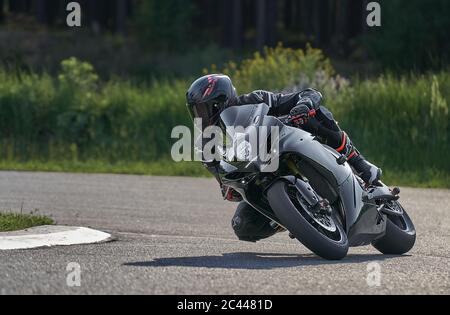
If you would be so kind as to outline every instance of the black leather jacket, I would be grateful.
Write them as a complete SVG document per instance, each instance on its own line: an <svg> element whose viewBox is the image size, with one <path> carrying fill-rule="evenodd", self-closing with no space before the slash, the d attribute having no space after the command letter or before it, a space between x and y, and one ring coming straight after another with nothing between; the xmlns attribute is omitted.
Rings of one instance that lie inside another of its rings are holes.
<svg viewBox="0 0 450 315"><path fill-rule="evenodd" d="M318 110L323 97L319 91L312 89L307 89L298 93L282 94L259 90L238 97L235 101L230 103L227 107L244 105L265 103L270 106L269 115L280 116L288 115L292 109L296 106L300 99L305 98L309 98L314 106L314 109ZM217 175L217 163L204 163L204 165L216 178L221 183Z"/></svg>
<svg viewBox="0 0 450 315"><path fill-rule="evenodd" d="M266 103L270 108L269 114L275 116L281 116L289 114L292 108L296 106L299 100L303 98L309 98L314 106L314 109L318 109L322 100L323 96L319 91L312 89L308 89L297 93L285 94L274 93L266 91L255 91L251 93L240 96L233 102L228 106L237 106L242 105Z"/></svg>

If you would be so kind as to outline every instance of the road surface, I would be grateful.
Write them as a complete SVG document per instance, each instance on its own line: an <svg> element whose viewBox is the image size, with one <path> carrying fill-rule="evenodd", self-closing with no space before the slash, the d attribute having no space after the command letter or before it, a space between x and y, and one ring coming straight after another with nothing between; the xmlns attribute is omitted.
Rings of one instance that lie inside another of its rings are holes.
<svg viewBox="0 0 450 315"><path fill-rule="evenodd" d="M137 176L0 172L0 209L8 211L29 211L38 209L40 213L52 216L59 224L91 227L112 233L117 241L102 244L0 252L0 294L244 294L414 294L425 293L450 294L450 190L402 189L402 201L416 225L419 240L410 255L401 257L383 256L371 247L351 249L348 258L340 262L327 262L315 256L285 233L255 244L237 241L231 229L230 222L236 205L222 200L216 183L210 179L202 179ZM80 286L73 287L70 281L74 264L80 267ZM372 272L380 269L380 277Z"/></svg>

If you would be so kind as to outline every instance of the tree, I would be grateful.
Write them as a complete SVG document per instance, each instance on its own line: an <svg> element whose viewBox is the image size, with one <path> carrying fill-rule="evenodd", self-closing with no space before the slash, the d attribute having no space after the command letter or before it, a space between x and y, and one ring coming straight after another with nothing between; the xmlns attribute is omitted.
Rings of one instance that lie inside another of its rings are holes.
<svg viewBox="0 0 450 315"><path fill-rule="evenodd" d="M193 15L193 2L182 0L142 0L138 2L138 6L135 18L135 24L137 33L143 45L149 48L166 51L171 50L178 50L185 49L191 38L191 19Z"/></svg>
<svg viewBox="0 0 450 315"><path fill-rule="evenodd" d="M243 32L242 9L242 2L239 0L231 0L231 10L232 14L231 29L231 47L235 49L238 49L242 47L243 36Z"/></svg>
<svg viewBox="0 0 450 315"><path fill-rule="evenodd" d="M262 49L265 45L271 46L275 45L277 40L277 33L278 11L278 2L275 0L257 0L256 5L256 28L257 30L256 45L258 49Z"/></svg>
<svg viewBox="0 0 450 315"><path fill-rule="evenodd" d="M119 33L125 34L126 32L126 22L128 14L128 0L116 0L116 31Z"/></svg>
<svg viewBox="0 0 450 315"><path fill-rule="evenodd" d="M243 1L239 0L220 0L219 5L215 7L211 7L205 12L202 14L207 14L208 18L216 16L218 11L220 17L219 20L222 38L222 42L226 47L230 47L234 49L238 49L242 48L243 40L244 27L243 22ZM213 21L208 21L208 25L213 25L217 23L217 20L215 23L213 17ZM215 1L208 1L209 3L213 3Z"/></svg>
<svg viewBox="0 0 450 315"><path fill-rule="evenodd" d="M29 12L31 5L31 0L9 0L9 7L11 12L18 13L22 13Z"/></svg>
<svg viewBox="0 0 450 315"><path fill-rule="evenodd" d="M3 22L4 18L4 0L0 0L0 22Z"/></svg>
<svg viewBox="0 0 450 315"><path fill-rule="evenodd" d="M37 18L40 23L44 24L48 24L49 22L48 18L48 14L47 1L45 0L37 0L36 2L36 6Z"/></svg>
<svg viewBox="0 0 450 315"><path fill-rule="evenodd" d="M422 70L427 70L431 68L437 69L441 69L450 62L450 43L448 39L448 31L450 28L450 1L446 0L434 0L432 4L421 0L399 1L401 0L390 0L381 2L382 10L382 27L374 27L369 30L367 39L369 50L376 59L380 61L382 65L396 69L400 69L411 71L411 69Z"/></svg>

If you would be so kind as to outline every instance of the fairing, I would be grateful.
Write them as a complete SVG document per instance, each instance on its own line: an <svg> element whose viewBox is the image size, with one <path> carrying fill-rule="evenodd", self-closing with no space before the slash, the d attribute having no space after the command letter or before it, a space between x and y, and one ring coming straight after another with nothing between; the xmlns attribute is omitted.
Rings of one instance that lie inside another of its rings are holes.
<svg viewBox="0 0 450 315"><path fill-rule="evenodd" d="M221 116L224 126L242 126L243 128L265 126L269 127L274 126L279 126L279 153L280 157L286 154L294 154L302 160L306 161L308 166L312 167L328 181L340 200L343 210L343 214L346 231L349 237L350 246L360 246L369 244L374 240L384 235L386 227L386 220L377 210L374 198L379 195L378 190L386 193L386 188L380 188L370 195L363 189L348 163L341 165L336 161L340 156L337 152L316 140L311 134L300 129L284 125L279 119L268 115L269 107L265 104L232 107L224 111ZM248 185L265 164L258 160L251 163L234 163L222 162L220 175L226 184L231 185L243 195L245 200L262 213L272 219L276 220L260 200L255 200L248 192Z"/></svg>

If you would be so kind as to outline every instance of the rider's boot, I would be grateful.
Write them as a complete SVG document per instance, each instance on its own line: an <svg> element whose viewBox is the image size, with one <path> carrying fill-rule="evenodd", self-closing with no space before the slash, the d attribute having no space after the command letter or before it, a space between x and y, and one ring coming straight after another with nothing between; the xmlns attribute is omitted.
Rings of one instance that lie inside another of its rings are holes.
<svg viewBox="0 0 450 315"><path fill-rule="evenodd" d="M340 147L335 149L340 153L346 156L349 163L355 171L357 175L361 177L366 184L371 185L378 185L380 179L382 175L382 170L365 159L354 146L346 133L342 131L342 142Z"/></svg>

